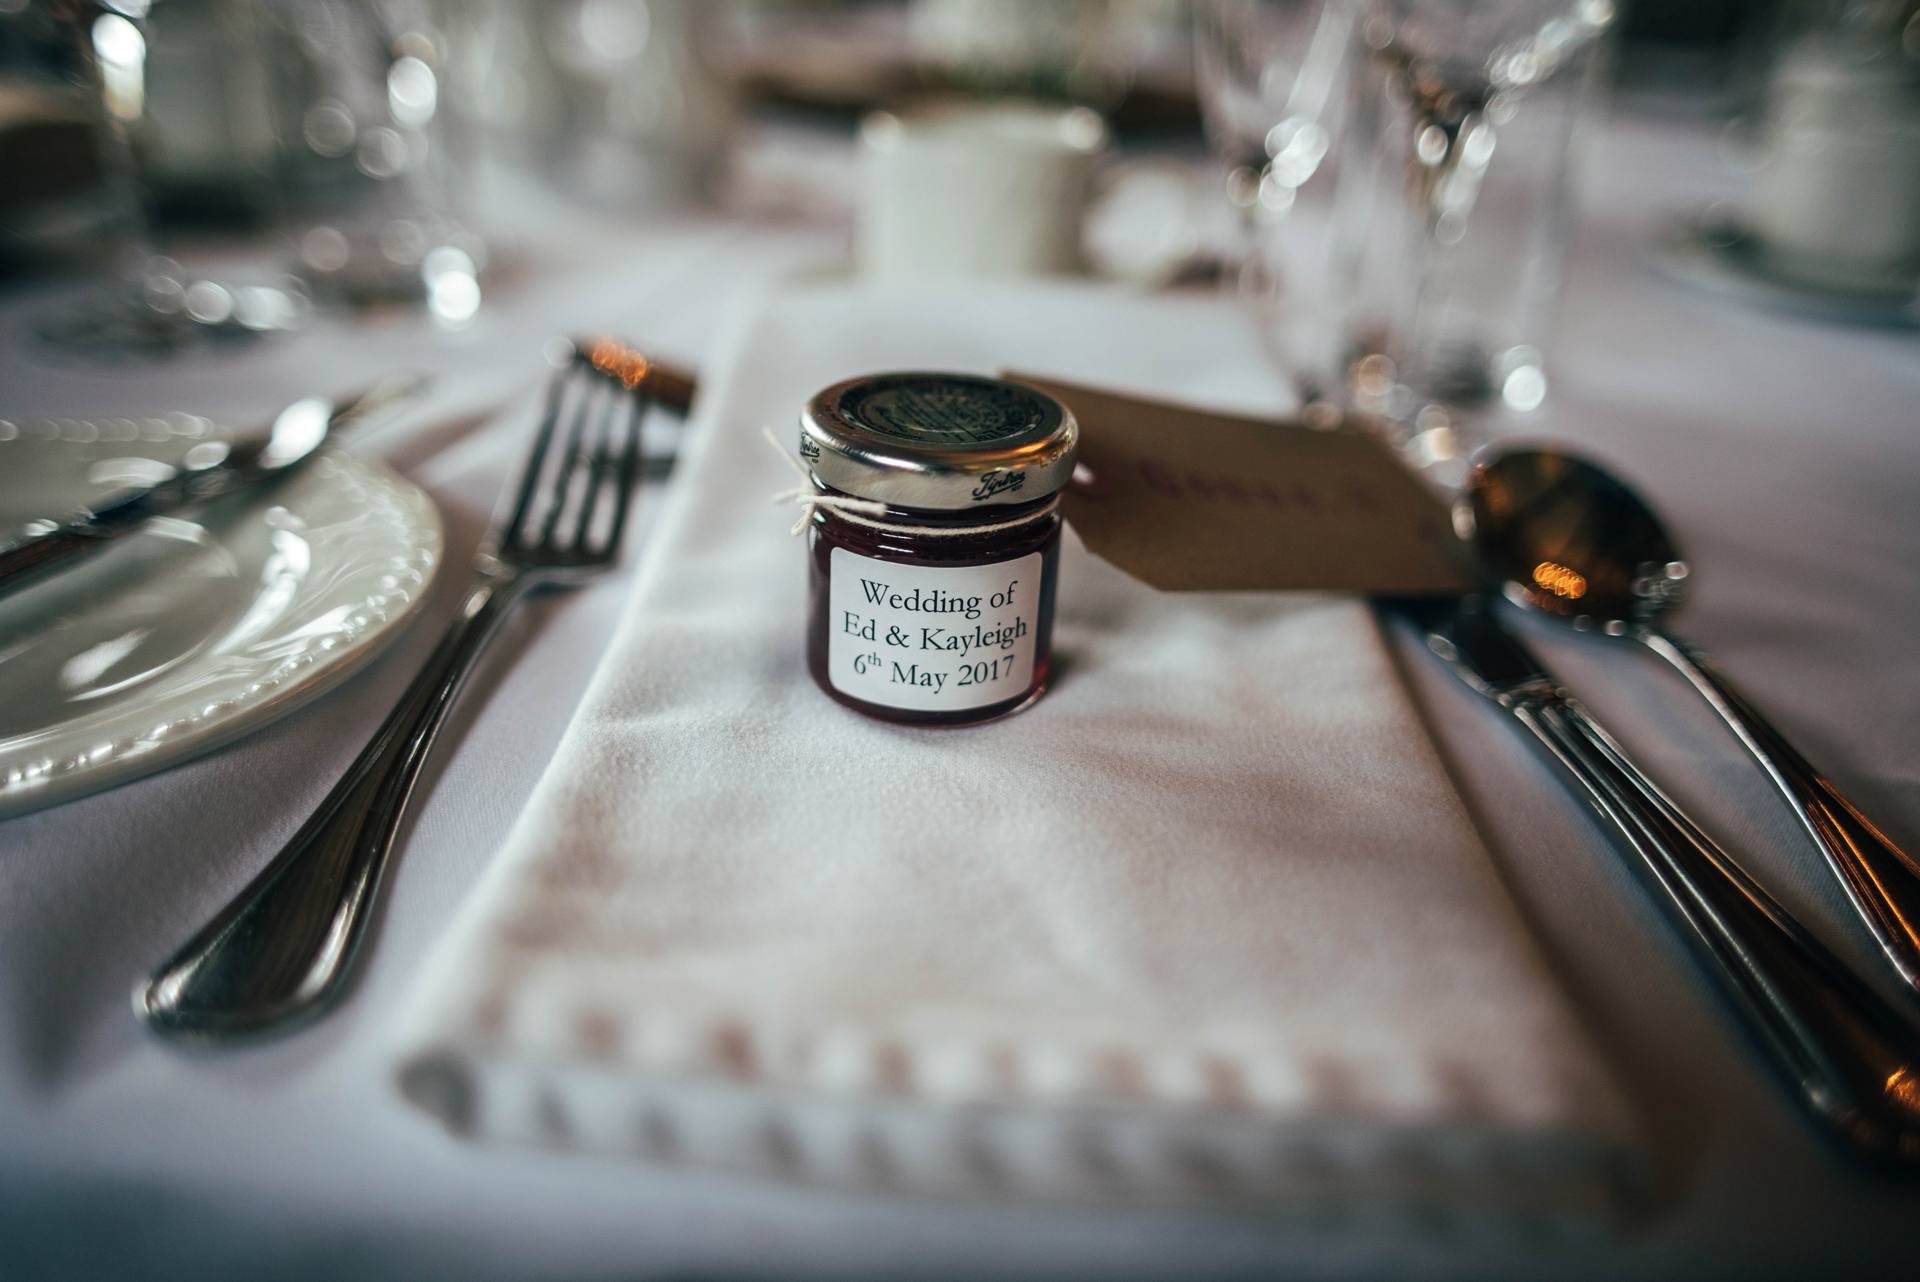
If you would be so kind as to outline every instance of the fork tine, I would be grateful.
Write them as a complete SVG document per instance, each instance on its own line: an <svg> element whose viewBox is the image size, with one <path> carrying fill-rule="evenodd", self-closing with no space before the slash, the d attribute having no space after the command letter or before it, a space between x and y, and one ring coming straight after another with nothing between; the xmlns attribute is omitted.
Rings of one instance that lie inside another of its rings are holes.
<svg viewBox="0 0 1920 1282"><path fill-rule="evenodd" d="M586 481L578 513L575 518L569 547L579 557L598 555L589 546L594 519L601 508L601 497L607 477L607 449L615 431L615 422L632 394L621 386L609 383L603 392L592 430L586 437L592 452L585 464Z"/></svg>
<svg viewBox="0 0 1920 1282"><path fill-rule="evenodd" d="M638 474L638 425L642 422L650 404L649 397L636 387L621 396L608 416L594 467L596 506L581 515L578 544L583 554L607 558L617 554L626 516L631 504L633 483ZM606 496L611 504L604 538L594 538L594 523L607 508L601 497Z"/></svg>
<svg viewBox="0 0 1920 1282"><path fill-rule="evenodd" d="M542 546L553 554L572 554L577 548L578 515L590 509L594 499L593 471L598 439L604 434L601 424L607 411L609 393L601 380L587 373L576 407L563 472L554 478L552 504L546 513Z"/></svg>
<svg viewBox="0 0 1920 1282"><path fill-rule="evenodd" d="M542 419L526 462L520 486L510 513L501 526L499 541L502 550L522 546L520 532L535 494L563 403L573 365L572 361L555 371L549 382L548 393Z"/></svg>
<svg viewBox="0 0 1920 1282"><path fill-rule="evenodd" d="M640 473L643 439L643 426L653 402L648 396L637 392L630 398L623 451L619 460L615 494L616 505L608 536L607 545L610 552L616 553L620 547L628 514L632 506L633 491Z"/></svg>
<svg viewBox="0 0 1920 1282"><path fill-rule="evenodd" d="M588 423L593 419L597 398L595 394L604 385L589 371L578 376L579 389L564 430L564 445L549 488L551 501L541 523L538 545L551 548L576 474ZM585 364L576 364L575 368L586 369Z"/></svg>
<svg viewBox="0 0 1920 1282"><path fill-rule="evenodd" d="M498 551L554 567L610 561L617 553L642 463L642 423L653 396L647 380L652 366L640 352L609 338L575 343L571 358L550 383L543 419L530 453L511 514L498 534ZM596 523L606 526L606 537L596 537Z"/></svg>

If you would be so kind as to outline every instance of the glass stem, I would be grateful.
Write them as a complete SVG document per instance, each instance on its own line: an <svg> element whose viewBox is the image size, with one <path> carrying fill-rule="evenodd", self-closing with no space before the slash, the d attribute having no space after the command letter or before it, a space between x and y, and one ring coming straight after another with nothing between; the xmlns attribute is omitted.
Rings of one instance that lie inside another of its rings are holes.
<svg viewBox="0 0 1920 1282"><path fill-rule="evenodd" d="M1408 179L1411 213L1419 228L1413 288L1401 343L1398 378L1411 394L1407 415L1417 423L1421 411L1429 406L1467 403L1485 396L1487 372L1473 334L1461 332L1455 312L1456 248L1464 239L1491 151L1491 126L1476 107L1446 114L1423 110L1414 115Z"/></svg>
<svg viewBox="0 0 1920 1282"><path fill-rule="evenodd" d="M121 280L144 286L155 251L148 205L139 177L132 133L145 108L146 31L144 24L101 6L90 6L98 12L77 33L80 59L98 105L97 142L105 185L115 209L117 271Z"/></svg>

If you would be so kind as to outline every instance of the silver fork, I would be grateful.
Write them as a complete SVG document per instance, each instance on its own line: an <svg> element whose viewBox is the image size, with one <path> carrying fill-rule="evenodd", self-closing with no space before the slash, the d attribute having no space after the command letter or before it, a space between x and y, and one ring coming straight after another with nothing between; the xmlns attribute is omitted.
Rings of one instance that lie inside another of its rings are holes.
<svg viewBox="0 0 1920 1282"><path fill-rule="evenodd" d="M475 556L473 584L456 619L427 663L349 770L291 841L239 896L134 991L135 1010L150 1026L164 1033L204 1037L261 1032L314 1016L340 994L361 942L414 785L448 711L497 624L530 590L577 585L615 563L641 464L641 423L653 393L650 362L629 347L603 340L577 345L550 383L536 437L511 507Z"/></svg>

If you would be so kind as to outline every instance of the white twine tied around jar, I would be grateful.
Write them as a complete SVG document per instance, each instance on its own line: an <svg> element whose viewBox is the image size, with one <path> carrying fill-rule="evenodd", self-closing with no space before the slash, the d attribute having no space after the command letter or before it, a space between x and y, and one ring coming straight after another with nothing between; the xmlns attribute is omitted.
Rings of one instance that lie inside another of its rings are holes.
<svg viewBox="0 0 1920 1282"><path fill-rule="evenodd" d="M811 473L802 462L786 449L772 430L763 427L762 434L775 451L802 479L802 486L776 492L771 498L773 504L798 503L802 512L790 530L790 535L801 535L818 511L827 511L854 524L884 532L930 537L970 537L1017 528L1045 518L1057 510L1061 499L1057 493L1040 508L1010 520L959 527L913 525L870 519L888 512L887 504L879 501L820 492Z"/></svg>

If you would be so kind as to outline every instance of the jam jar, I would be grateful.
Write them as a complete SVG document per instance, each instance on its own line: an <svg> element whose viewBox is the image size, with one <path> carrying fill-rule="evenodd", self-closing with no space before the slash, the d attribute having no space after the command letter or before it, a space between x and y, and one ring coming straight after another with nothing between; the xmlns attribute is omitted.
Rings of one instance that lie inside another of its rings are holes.
<svg viewBox="0 0 1920 1282"><path fill-rule="evenodd" d="M1048 684L1060 538L1059 492L1072 474L1079 430L1070 412L1055 399L1021 384L966 374L902 371L853 379L830 386L812 398L801 417L800 454L810 477L808 666L819 687L838 703L879 719L913 725L963 725L990 720L1031 705Z"/></svg>

